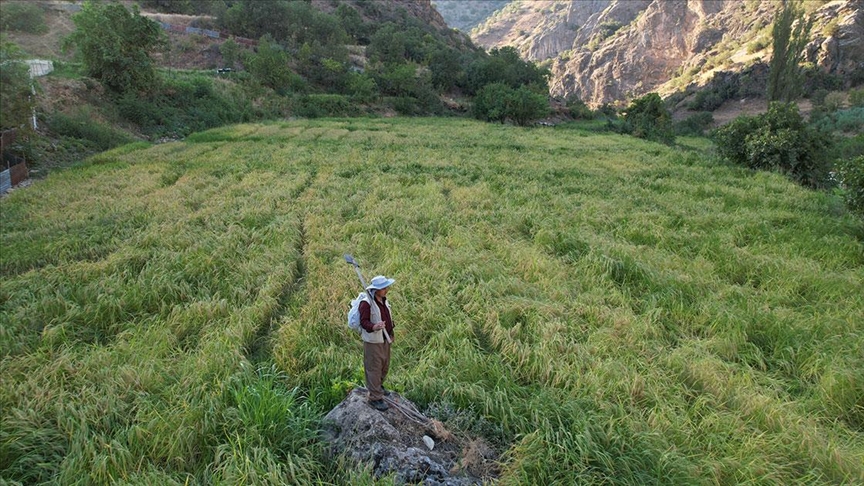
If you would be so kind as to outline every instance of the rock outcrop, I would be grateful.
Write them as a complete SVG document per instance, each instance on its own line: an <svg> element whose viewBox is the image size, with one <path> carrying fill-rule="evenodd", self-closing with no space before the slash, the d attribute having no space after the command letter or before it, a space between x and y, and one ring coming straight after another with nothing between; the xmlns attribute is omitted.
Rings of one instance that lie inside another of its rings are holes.
<svg viewBox="0 0 864 486"><path fill-rule="evenodd" d="M386 399L390 406L389 410L380 413L366 402L366 390L361 388L352 391L346 399L329 412L325 418L324 438L330 445L334 456L340 455L361 467L370 466L376 477L394 474L397 481L404 483L418 483L431 486L453 486L478 485L495 477L497 465L497 454L481 439L468 440L449 433L441 423L421 415L413 403L396 393Z"/></svg>
<svg viewBox="0 0 864 486"><path fill-rule="evenodd" d="M732 0L578 0L563 2L516 0L496 14L472 33L472 40L487 49L511 44L527 59L548 62L551 72L550 91L553 96L567 97L575 95L593 107L609 102L623 101L653 91L669 93L691 84L701 86L708 82L716 71L740 71L758 61L767 62L770 57L770 28L778 8L779 2ZM813 9L816 20L807 54L810 60L827 72L849 79L864 74L864 0L833 0Z"/></svg>
<svg viewBox="0 0 864 486"><path fill-rule="evenodd" d="M860 74L864 60L864 2L859 0L855 2L831 2L816 12L815 24L823 27L816 34L806 48L806 59L826 71L840 75L847 79Z"/></svg>

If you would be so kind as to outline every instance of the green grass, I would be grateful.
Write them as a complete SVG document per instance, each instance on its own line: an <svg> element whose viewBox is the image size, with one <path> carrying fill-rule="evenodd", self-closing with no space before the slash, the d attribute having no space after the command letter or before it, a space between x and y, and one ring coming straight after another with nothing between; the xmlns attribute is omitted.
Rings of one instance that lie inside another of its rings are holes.
<svg viewBox="0 0 864 486"><path fill-rule="evenodd" d="M359 378L363 348L345 323L345 313L359 283L341 255L352 252L370 277L380 272L397 279L391 294L397 328L390 384L459 430L486 436L502 454L502 484L851 484L864 480L864 229L836 196L802 189L778 174L759 173L715 163L702 139L685 139L675 147L581 129L525 129L461 120L425 119L344 119L233 126L202 132L176 144L122 146L1 199L2 229L0 260L0 478L25 483L276 483L373 484L369 474L329 460L315 434L323 416Z"/></svg>

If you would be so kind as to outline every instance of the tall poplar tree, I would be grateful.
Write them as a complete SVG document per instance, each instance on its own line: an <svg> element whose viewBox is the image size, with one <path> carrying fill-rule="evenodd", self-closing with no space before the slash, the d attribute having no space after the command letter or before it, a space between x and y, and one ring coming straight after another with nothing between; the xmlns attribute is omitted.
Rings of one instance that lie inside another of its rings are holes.
<svg viewBox="0 0 864 486"><path fill-rule="evenodd" d="M783 5L772 26L773 50L769 73L767 92L768 102L777 101L789 102L793 101L801 95L803 80L803 76L800 66L803 56L804 49L808 41L813 18L805 19L803 9L799 0L784 0Z"/></svg>

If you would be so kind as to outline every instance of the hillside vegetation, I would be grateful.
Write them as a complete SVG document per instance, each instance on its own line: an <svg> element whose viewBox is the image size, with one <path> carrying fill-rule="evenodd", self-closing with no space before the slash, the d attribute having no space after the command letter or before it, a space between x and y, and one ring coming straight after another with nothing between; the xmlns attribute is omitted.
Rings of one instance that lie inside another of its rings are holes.
<svg viewBox="0 0 864 486"><path fill-rule="evenodd" d="M315 433L321 417L362 379L362 347L345 323L345 312L359 285L341 255L353 252L369 276L382 272L397 279L391 293L396 327L391 385L456 430L487 438L503 455L501 484L850 484L864 481L864 251L861 225L834 195L806 190L779 175L718 164L695 139L673 147L608 133L594 134L582 128L528 129L463 120L417 119L296 121L223 127L157 146L139 143L113 149L0 200L0 377L0 478L15 483L271 483L372 484L373 478L328 459Z"/></svg>
<svg viewBox="0 0 864 486"><path fill-rule="evenodd" d="M194 132L230 124L301 117L428 115L466 116L473 107L472 99L494 89L500 96L476 117L526 124L548 113L548 71L523 60L510 48L486 52L475 47L466 36L448 28L428 1L238 1L227 3L217 0L174 2L151 0L138 4L90 2L79 4L10 1L0 5L4 20L0 26L0 74L3 78L1 130L19 129L18 144L8 150L40 170L72 164L84 156L137 139L153 141L182 138ZM23 60L47 51L55 62L56 71L35 81L35 98ZM39 130L30 129L35 110ZM70 49L60 55L61 37Z"/></svg>

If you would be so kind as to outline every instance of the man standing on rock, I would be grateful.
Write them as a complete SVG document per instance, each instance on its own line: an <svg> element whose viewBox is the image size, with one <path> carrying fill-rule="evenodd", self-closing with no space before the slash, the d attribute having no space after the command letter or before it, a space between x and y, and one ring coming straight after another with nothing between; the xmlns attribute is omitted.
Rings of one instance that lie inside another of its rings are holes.
<svg viewBox="0 0 864 486"><path fill-rule="evenodd" d="M383 383L388 372L391 352L391 342L385 339L385 335L392 339L394 328L386 296L390 286L396 281L381 275L373 278L367 288L368 292L372 296L374 305L366 300L362 301L359 306L361 333L364 344L364 371L366 384L368 391L368 400L371 406L380 411L384 411L389 408L382 398L390 393L383 388Z"/></svg>

